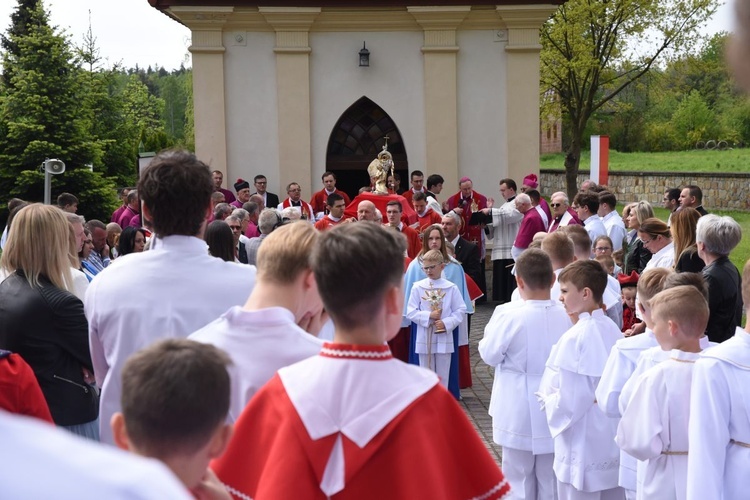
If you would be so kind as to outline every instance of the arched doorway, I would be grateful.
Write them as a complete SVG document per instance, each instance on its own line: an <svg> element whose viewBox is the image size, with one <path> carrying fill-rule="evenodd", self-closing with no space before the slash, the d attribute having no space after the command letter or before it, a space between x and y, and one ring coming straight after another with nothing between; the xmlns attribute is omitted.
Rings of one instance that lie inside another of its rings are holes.
<svg viewBox="0 0 750 500"><path fill-rule="evenodd" d="M401 189L409 189L407 153L400 132L391 117L379 106L367 97L363 96L348 108L341 116L332 130L328 144L326 162L326 168L337 175L337 187L353 198L357 195L360 188L369 184L369 177L367 173L367 167L380 151L384 142L384 136L388 135L388 148L394 159L396 173L401 176Z"/></svg>

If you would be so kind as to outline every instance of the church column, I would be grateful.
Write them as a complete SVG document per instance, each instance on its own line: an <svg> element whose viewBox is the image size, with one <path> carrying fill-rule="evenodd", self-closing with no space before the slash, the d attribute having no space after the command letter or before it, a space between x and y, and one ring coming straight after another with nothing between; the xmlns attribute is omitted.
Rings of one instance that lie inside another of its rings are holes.
<svg viewBox="0 0 750 500"><path fill-rule="evenodd" d="M301 186L304 199L308 199L312 193L310 83L309 56L311 49L309 45L309 30L315 19L321 13L321 8L271 7L259 7L259 11L276 32L276 45L274 49L276 60L279 159L279 176L282 189L290 182L298 182ZM280 197L287 195L283 192Z"/></svg>
<svg viewBox="0 0 750 500"><path fill-rule="evenodd" d="M508 41L505 48L506 52L507 152L508 176L520 184L524 176L531 172L539 174L539 111L540 91L539 87L540 73L540 50L539 31L542 25L558 7L553 5L530 5L526 6L498 6L497 11L508 29Z"/></svg>
<svg viewBox="0 0 750 500"><path fill-rule="evenodd" d="M227 152L223 56L225 51L222 38L222 30L227 18L233 11L233 7L214 7L186 8L172 8L191 29L192 40L189 50L192 54L194 118L195 128L195 152L198 158L207 164L212 170L216 169L226 173L225 178L230 185L230 174L227 170Z"/></svg>
<svg viewBox="0 0 750 500"><path fill-rule="evenodd" d="M424 103L425 107L426 161L425 165L415 167L421 169L425 174L438 173L444 176L448 185L452 185L459 180L458 153L457 69L457 51L456 30L470 11L470 6L451 6L449 7L408 7L409 12L424 30L424 44L422 48L424 67Z"/></svg>

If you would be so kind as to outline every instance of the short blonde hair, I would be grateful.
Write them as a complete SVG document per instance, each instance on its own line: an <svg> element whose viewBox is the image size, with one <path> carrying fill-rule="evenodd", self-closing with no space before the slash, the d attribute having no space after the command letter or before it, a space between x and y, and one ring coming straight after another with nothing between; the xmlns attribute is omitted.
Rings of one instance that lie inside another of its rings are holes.
<svg viewBox="0 0 750 500"><path fill-rule="evenodd" d="M442 253L437 250L429 250L424 254L422 258L423 262L427 262L444 263L444 259Z"/></svg>
<svg viewBox="0 0 750 500"><path fill-rule="evenodd" d="M705 298L696 287L689 285L682 285L661 291L649 300L652 311L652 317L675 322L680 326L684 333L693 338L699 338L704 334L708 322L709 312L708 304Z"/></svg>
<svg viewBox="0 0 750 500"><path fill-rule="evenodd" d="M21 270L32 287L40 287L39 276L45 278L58 288L70 291L72 287L71 262L71 247L72 229L63 212L58 207L37 203L26 206L18 212L8 235L8 239L0 260L0 267L8 274Z"/></svg>
<svg viewBox="0 0 750 500"><path fill-rule="evenodd" d="M311 270L311 253L318 240L318 232L313 225L306 222L293 222L279 227L266 237L258 249L256 263L258 280L280 284L292 284L303 271Z"/></svg>
<svg viewBox="0 0 750 500"><path fill-rule="evenodd" d="M637 290L638 297L640 302L645 305L650 306L650 300L656 295L663 290L666 278L674 272L670 269L666 268L653 268L644 272L640 277L638 281Z"/></svg>

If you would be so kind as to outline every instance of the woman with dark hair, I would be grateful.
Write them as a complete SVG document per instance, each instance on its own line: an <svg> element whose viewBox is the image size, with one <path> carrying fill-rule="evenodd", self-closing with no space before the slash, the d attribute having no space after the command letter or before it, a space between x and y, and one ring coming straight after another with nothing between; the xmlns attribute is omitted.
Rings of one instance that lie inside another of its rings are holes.
<svg viewBox="0 0 750 500"><path fill-rule="evenodd" d="M0 284L0 348L17 353L31 366L42 390L55 424L83 436L98 440L98 395L91 386L93 369L88 343L88 325L81 300L72 294L71 262L72 230L63 212L56 207L36 203L19 210L10 231L8 240L0 261L0 267L9 277Z"/></svg>
<svg viewBox="0 0 750 500"><path fill-rule="evenodd" d="M696 229L697 223L701 216L699 212L691 207L685 207L672 214L670 228L673 239L675 254L675 272L683 272L700 273L706 265L698 254L696 242Z"/></svg>
<svg viewBox="0 0 750 500"><path fill-rule="evenodd" d="M656 218L648 218L640 223L638 230L638 237L642 243L643 248L651 253L652 257L644 268L644 271L653 268L663 267L672 269L674 266L674 247L670 231L666 223Z"/></svg>
<svg viewBox="0 0 750 500"><path fill-rule="evenodd" d="M210 255L221 259L228 262L235 262L235 249L232 231L228 224L222 220L215 220L207 225L204 235L204 239L207 243Z"/></svg>
<svg viewBox="0 0 750 500"><path fill-rule="evenodd" d="M142 252L144 249L146 241L146 232L141 228L136 228L132 226L129 226L124 229L120 235L117 247L117 254L119 258L130 253L135 253Z"/></svg>

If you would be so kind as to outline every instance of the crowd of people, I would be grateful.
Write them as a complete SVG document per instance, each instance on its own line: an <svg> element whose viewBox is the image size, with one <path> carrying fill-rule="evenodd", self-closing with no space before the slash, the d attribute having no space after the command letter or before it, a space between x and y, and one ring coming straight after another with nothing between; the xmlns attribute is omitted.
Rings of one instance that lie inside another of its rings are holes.
<svg viewBox="0 0 750 500"><path fill-rule="evenodd" d="M382 167L354 199L337 189L333 172L322 175L323 189L304 202L299 183L289 183L285 200L268 191L265 176L234 182L235 194L222 187L224 176L185 151L163 151L143 171L136 188L121 190L122 204L107 223L77 215L78 199L64 192L55 207L13 199L0 246L0 419L3 492L10 498L279 498L335 498L740 499L747 493L746 467L750 460L750 333L739 324L750 299L750 262L740 273L728 258L743 236L735 220L706 212L699 185L665 189L663 203L671 215L661 221L646 200L618 205L617 193L586 180L571 202L565 192L551 193L547 203L536 175L499 181L500 205L474 190L471 178L459 178L457 193L440 201L444 178L411 171L409 190L401 191L399 178ZM468 360L468 329L477 301L498 303L477 348L484 362L495 369L490 408L494 442L502 447L502 468L498 466L456 401L472 380ZM750 18L738 2L742 30L729 53L739 65L739 81L749 82L746 58ZM485 283L486 267L492 266L492 283Z"/></svg>

